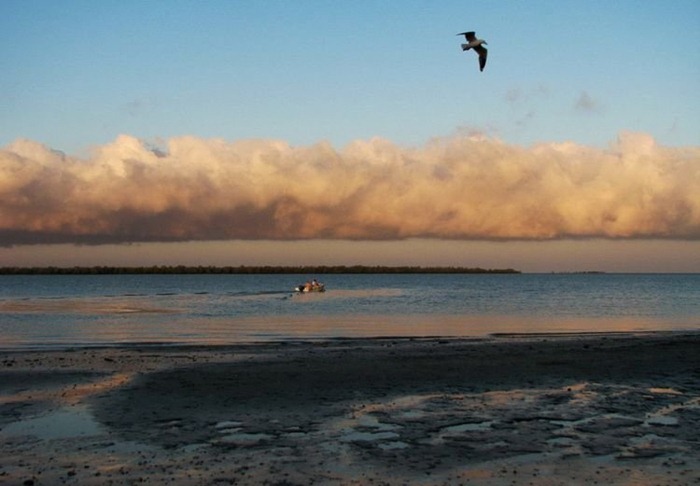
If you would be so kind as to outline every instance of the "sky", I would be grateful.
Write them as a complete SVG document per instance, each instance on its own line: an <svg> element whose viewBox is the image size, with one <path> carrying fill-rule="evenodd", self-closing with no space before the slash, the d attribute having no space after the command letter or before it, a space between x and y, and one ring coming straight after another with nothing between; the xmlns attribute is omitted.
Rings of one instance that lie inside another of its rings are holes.
<svg viewBox="0 0 700 486"><path fill-rule="evenodd" d="M0 10L0 265L237 265L360 264L477 266L531 271L700 272L700 5L697 1L641 2L500 1L479 3L460 1L297 1L3 1ZM488 42L489 58L483 73L473 52L461 52L459 32L472 30Z"/></svg>

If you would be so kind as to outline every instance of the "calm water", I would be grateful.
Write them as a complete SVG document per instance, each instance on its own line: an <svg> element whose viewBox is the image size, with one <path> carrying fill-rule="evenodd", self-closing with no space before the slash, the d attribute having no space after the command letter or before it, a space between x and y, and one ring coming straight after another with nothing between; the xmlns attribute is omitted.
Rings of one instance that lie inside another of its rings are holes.
<svg viewBox="0 0 700 486"><path fill-rule="evenodd" d="M406 336L481 336L493 333L574 332L671 330L700 330L700 275L617 275L525 275L339 275L321 276L328 290L322 294L293 295L292 288L306 280L307 276L281 275L240 276L236 275L0 276L0 347L77 346L132 343L222 343L347 337Z"/></svg>

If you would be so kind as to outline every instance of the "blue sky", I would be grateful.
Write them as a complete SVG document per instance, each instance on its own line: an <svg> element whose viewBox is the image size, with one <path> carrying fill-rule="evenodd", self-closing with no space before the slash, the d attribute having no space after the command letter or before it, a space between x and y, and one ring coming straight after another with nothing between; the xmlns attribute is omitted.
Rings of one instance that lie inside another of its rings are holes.
<svg viewBox="0 0 700 486"><path fill-rule="evenodd" d="M666 146L694 145L700 142L700 3L695 0L662 2L617 1L613 2L505 1L499 2L431 1L297 1L26 1L4 0L0 20L0 146L19 138L28 138L72 154L108 142L123 133L153 142L182 135L233 140L245 138L281 139L298 146L328 139L334 146L378 136L406 146L423 145L427 140L461 131L479 131L517 145L561 140L605 147L621 130L642 131ZM457 32L473 29L490 44L488 68L480 74L474 54L461 52Z"/></svg>
<svg viewBox="0 0 700 486"><path fill-rule="evenodd" d="M697 0L643 1L354 1L2 0L0 12L0 265L123 264L383 264L510 266L526 270L700 271L700 34L700 4ZM474 30L489 43L488 65L481 73L474 52L462 52L457 32Z"/></svg>

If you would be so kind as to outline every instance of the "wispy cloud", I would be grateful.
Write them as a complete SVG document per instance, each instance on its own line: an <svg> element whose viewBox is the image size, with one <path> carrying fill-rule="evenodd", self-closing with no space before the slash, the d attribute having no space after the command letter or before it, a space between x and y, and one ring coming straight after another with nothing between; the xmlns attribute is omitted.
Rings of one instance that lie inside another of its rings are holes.
<svg viewBox="0 0 700 486"><path fill-rule="evenodd" d="M156 110L159 104L157 100L153 98L140 98L138 99L134 99L126 103L122 106L122 110L130 116L135 117L139 117L152 112Z"/></svg>
<svg viewBox="0 0 700 486"><path fill-rule="evenodd" d="M673 148L660 146L648 135L624 132L607 151L570 143L538 145L530 149L506 144L485 136L462 135L433 141L420 149L405 149L383 139L355 141L339 151L327 143L297 148L280 141L250 140L233 142L185 137L168 140L166 152L154 150L133 137L123 136L97 150L87 159L70 157L32 141L18 141L0 151L0 245L64 242L95 243L237 239L359 239L386 240L418 237L461 239L557 239L575 237L699 239L700 231L700 147Z"/></svg>
<svg viewBox="0 0 700 486"><path fill-rule="evenodd" d="M574 104L574 108L576 112L583 113L599 113L602 111L602 107L600 103L591 97L587 92L583 91L579 96Z"/></svg>
<svg viewBox="0 0 700 486"><path fill-rule="evenodd" d="M509 89L504 96L505 101L512 107L515 108L519 105L536 102L540 100L548 98L550 95L550 89L544 85L539 85L533 88L525 89L518 87Z"/></svg>
<svg viewBox="0 0 700 486"><path fill-rule="evenodd" d="M537 117L541 101L550 97L550 90L544 85L540 85L533 88L525 89L519 87L510 89L504 94L504 99L513 112L513 122L516 127L521 128L529 126Z"/></svg>

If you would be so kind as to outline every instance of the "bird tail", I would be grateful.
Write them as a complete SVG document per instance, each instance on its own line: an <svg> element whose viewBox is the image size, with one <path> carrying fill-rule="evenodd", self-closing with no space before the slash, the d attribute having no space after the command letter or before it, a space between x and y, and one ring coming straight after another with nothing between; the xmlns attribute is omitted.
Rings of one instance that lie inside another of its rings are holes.
<svg viewBox="0 0 700 486"><path fill-rule="evenodd" d="M465 51L469 50L470 49L470 45L468 44L462 43L461 46L462 50Z"/></svg>

